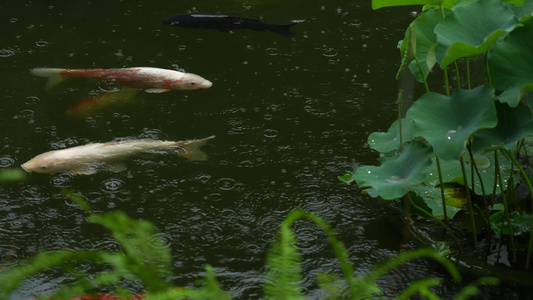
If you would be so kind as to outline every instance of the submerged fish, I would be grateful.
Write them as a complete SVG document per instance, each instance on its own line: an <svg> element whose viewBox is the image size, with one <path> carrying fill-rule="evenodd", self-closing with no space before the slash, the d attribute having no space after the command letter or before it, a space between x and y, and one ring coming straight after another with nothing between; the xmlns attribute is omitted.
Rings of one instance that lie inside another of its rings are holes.
<svg viewBox="0 0 533 300"><path fill-rule="evenodd" d="M281 35L289 37L294 36L294 33L290 31L290 27L298 23L293 23L285 25L272 24L253 19L225 15L209 14L176 14L164 19L163 22L166 25L203 29L215 29L223 31L230 31L240 29L250 29L258 31L268 30Z"/></svg>
<svg viewBox="0 0 533 300"><path fill-rule="evenodd" d="M48 68L36 68L30 71L35 75L49 78L48 87L51 87L70 77L77 77L97 79L109 82L117 83L123 86L145 89L146 92L157 93L173 90L188 90L205 89L212 86L211 82L195 74L157 68L147 67L137 67L135 68L101 69L70 69Z"/></svg>
<svg viewBox="0 0 533 300"><path fill-rule="evenodd" d="M116 172L124 171L126 168L123 162L126 159L143 154L163 152L168 153L174 153L191 160L203 161L207 159L206 153L198 149L215 136L211 136L203 139L184 141L136 140L105 143L96 143L64 149L46 152L35 157L21 166L26 172L49 173L69 172L67 173L89 175L101 170Z"/></svg>
<svg viewBox="0 0 533 300"><path fill-rule="evenodd" d="M110 111L113 109L128 106L139 102L137 97L141 91L137 89L129 88L123 88L115 92L107 92L101 95L94 97L84 99L75 105L66 110L67 115L78 118L84 118L99 112Z"/></svg>

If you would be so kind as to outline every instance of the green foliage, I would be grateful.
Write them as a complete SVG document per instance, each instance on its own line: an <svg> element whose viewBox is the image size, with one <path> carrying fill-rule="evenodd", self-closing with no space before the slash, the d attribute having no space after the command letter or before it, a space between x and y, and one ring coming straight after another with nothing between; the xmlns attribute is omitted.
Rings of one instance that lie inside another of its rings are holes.
<svg viewBox="0 0 533 300"><path fill-rule="evenodd" d="M406 140L411 140L415 137L412 132L414 123L412 119L401 119L394 122L386 133L380 132L375 132L371 134L368 138L368 143L371 148L382 153L388 153L394 151L399 150L402 145L400 142L400 136ZM402 130L401 128L402 134L399 133L400 129L400 121Z"/></svg>
<svg viewBox="0 0 533 300"><path fill-rule="evenodd" d="M372 166L362 166L355 171L355 178L359 187L372 187L373 191L377 192L383 199L389 200L398 198L404 195L408 190L410 186L418 184L424 181L427 170L431 164L430 152L430 148L421 142L414 142L406 146L405 150L398 156L385 160L382 165L378 167Z"/></svg>
<svg viewBox="0 0 533 300"><path fill-rule="evenodd" d="M437 36L434 32L434 28L442 19L442 13L438 10L433 9L423 13L411 23L408 30L406 30L405 37L401 43L400 50L403 58L402 65L406 64L410 58L409 67L410 70L418 81L423 82L433 68L437 61L435 54ZM414 50L415 54L406 55L408 44ZM398 80L401 73L403 67L400 67L400 70L397 75ZM416 34L415 38L411 35L414 33ZM416 28L416 30L411 30L411 28ZM445 13L449 13L448 9ZM417 60L414 59L415 56Z"/></svg>
<svg viewBox="0 0 533 300"><path fill-rule="evenodd" d="M177 288L164 280L170 276L172 263L168 249L162 245L152 246L155 229L149 222L131 219L121 212L112 212L102 215L91 215L90 220L107 228L122 247L123 252L115 253L104 251L66 251L42 252L26 264L15 267L0 274L0 299L6 299L25 279L52 268L60 268L77 276L77 283L73 286L63 286L48 299L70 299L74 296L96 291L105 286L113 287L120 299L129 299L132 295L121 285L124 280L140 280L148 293L142 298L149 300L200 299L231 299L230 295L222 290L216 281L214 269L209 265L205 265L206 273L203 280L198 283L199 288ZM290 213L280 227L278 238L273 243L267 259L267 272L264 290L266 299L305 299L301 284L302 275L301 256L297 247L297 238L290 226L298 221L305 220L311 221L323 230L340 266L343 278L335 274L319 274L317 278L322 288L328 291L330 299L372 299L382 293L376 281L391 270L410 260L427 258L435 260L447 270L455 281L459 282L461 278L455 266L445 257L449 252L449 248L443 244L439 244L437 249L421 249L403 253L368 272L356 276L347 251L327 222L314 214L298 210ZM429 289L441 283L439 279L428 278L410 285L400 296L404 298L416 295L441 299ZM90 263L104 267L105 271L97 274L76 274L76 266L81 263ZM461 293L474 295L478 290L477 283ZM498 284L487 277L487 284ZM73 193L66 193L72 198Z"/></svg>
<svg viewBox="0 0 533 300"><path fill-rule="evenodd" d="M417 1L373 0L373 8L406 5L424 5L423 10L405 31L404 39L399 44L402 61L396 78L409 69L418 81L423 82L426 91L407 111L405 119L400 115L387 133L373 132L369 137L368 143L371 148L381 153L380 166L362 166L343 179L347 182L355 181L369 196L390 200L401 199L412 206L409 213L425 218L453 218L460 209L468 209L472 224L474 248L478 249L474 214L478 215L495 234L517 234L529 233L530 237L525 267L529 267L533 252L533 219L530 211L524 211L525 205L506 205L502 212L494 212L488 204L494 201L516 202L514 190L519 182L523 182L533 196L529 163L533 150L526 142L533 137L533 99L525 99L533 90L533 60L531 54L533 47L533 0L500 1L496 0ZM443 186L451 183L463 185L466 202L453 205ZM444 91L439 84L433 91L427 80L435 65L439 65L444 75ZM470 62L472 58L485 59L485 64L476 63L477 74L485 74L484 78L471 78ZM414 156L410 147L414 143L427 144L425 152ZM453 89L449 82L449 71L453 71L456 81ZM510 251L516 252L516 245L511 238ZM486 81L472 88L472 79L477 82ZM419 283L430 287L432 281ZM428 159L432 162L431 167L426 167ZM406 126L400 130L399 121ZM473 194L480 196L472 201Z"/></svg>
<svg viewBox="0 0 533 300"><path fill-rule="evenodd" d="M413 135L424 137L431 145L436 156L444 160L458 160L465 150L466 144L473 133L481 129L494 127L497 123L496 110L492 100L493 89L485 86L481 86L471 90L458 90L450 97L445 96L437 93L428 93L424 95L414 103L407 113L407 117L414 121Z"/></svg>
<svg viewBox="0 0 533 300"><path fill-rule="evenodd" d="M28 173L23 170L19 168L8 168L0 170L0 184L2 183L6 183L17 182L25 180L28 178Z"/></svg>
<svg viewBox="0 0 533 300"><path fill-rule="evenodd" d="M488 55L488 62L489 74L493 84L497 90L503 91L498 97L500 101L508 104L512 107L516 107L522 97L533 90L533 75L530 71L533 66L533 58L525 53L530 53L533 46L533 39L530 38L533 33L533 20L529 17L524 23L522 27L517 28L510 33L499 43L495 44L492 50Z"/></svg>
<svg viewBox="0 0 533 300"><path fill-rule="evenodd" d="M447 15L445 19L435 26L434 31L437 36L436 56L442 68L444 68L454 61L460 58L467 57L471 58L487 52L500 36L513 30L519 23L512 10L507 7L504 3L498 0L483 0L481 1L475 1L469 4L452 8L452 13Z"/></svg>
<svg viewBox="0 0 533 300"><path fill-rule="evenodd" d="M148 221L136 220L132 219L122 212L117 211L101 215L94 214L89 217L89 221L101 225L109 230L116 241L120 244L122 251L115 253L104 251L65 251L43 252L24 265L19 266L0 274L0 299L7 299L9 294L18 288L25 279L50 269L59 268L77 278L77 282L73 287L63 286L50 297L54 299L70 299L76 295L97 291L105 286L114 287L116 293L125 298L132 296L122 286L125 280L140 281L150 295L149 299L175 299L192 297L196 299L228 299L228 294L221 291L214 277L214 272L210 266L206 266L206 274L203 287L199 289L174 289L166 280L172 273L171 269L172 265L171 256L168 248L164 246L163 241L157 238L155 227ZM82 263L89 263L99 267L103 271L96 274L81 274L76 266ZM64 194L85 208L89 207L82 197L66 190Z"/></svg>
<svg viewBox="0 0 533 300"><path fill-rule="evenodd" d="M509 214L510 219L508 221L505 216L505 212L501 211L491 215L491 226L493 230L501 234L509 235L512 234L516 236L526 233L530 233L531 229L532 216L528 214L522 212L514 211Z"/></svg>

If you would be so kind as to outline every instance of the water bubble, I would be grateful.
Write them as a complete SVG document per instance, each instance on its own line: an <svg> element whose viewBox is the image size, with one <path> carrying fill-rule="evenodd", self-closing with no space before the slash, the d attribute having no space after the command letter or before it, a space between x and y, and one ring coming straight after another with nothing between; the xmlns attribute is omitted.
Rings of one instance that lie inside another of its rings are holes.
<svg viewBox="0 0 533 300"><path fill-rule="evenodd" d="M402 177L394 175L390 176L385 179L386 182L391 183L398 183L403 181L404 179Z"/></svg>
<svg viewBox="0 0 533 300"><path fill-rule="evenodd" d="M450 140L451 140L452 136L456 134L458 132L455 130L449 130L447 133L447 139Z"/></svg>

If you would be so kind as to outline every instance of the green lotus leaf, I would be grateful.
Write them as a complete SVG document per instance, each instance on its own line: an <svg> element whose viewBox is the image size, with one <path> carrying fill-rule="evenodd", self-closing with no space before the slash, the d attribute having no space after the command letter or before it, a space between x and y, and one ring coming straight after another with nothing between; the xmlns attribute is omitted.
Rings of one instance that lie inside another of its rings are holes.
<svg viewBox="0 0 533 300"><path fill-rule="evenodd" d="M416 193L424 202L425 206L427 206L434 217L443 218L444 216L444 211L442 207L441 192L440 187L432 186L422 184L411 188L412 192ZM448 218L453 218L458 212L462 210L466 202L464 195L459 194L454 186L449 185L445 185L445 196L446 210ZM426 217L424 216L419 214L422 217ZM417 203L419 206L421 205Z"/></svg>
<svg viewBox="0 0 533 300"><path fill-rule="evenodd" d="M442 68L446 67L456 59L464 57L474 57L480 54L487 52L500 36L513 30L519 23L513 11L506 6L500 0L479 0L469 4L458 7L441 22L435 26L434 30L437 36L436 56Z"/></svg>
<svg viewBox="0 0 533 300"><path fill-rule="evenodd" d="M338 179L343 182L348 183L348 184L354 181L355 180L353 172L349 172L341 176L338 176Z"/></svg>
<svg viewBox="0 0 533 300"><path fill-rule="evenodd" d="M423 82L423 78L426 78L437 61L435 55L435 50L437 43L437 37L434 31L434 27L443 20L441 11L436 9L431 9L419 15L411 24L409 28L405 33L405 37L401 45L400 49L403 60L409 63L408 67L418 82ZM420 63L420 70L413 56L412 58L405 55L410 54L407 50L410 43L413 43L411 33L411 28L415 28L416 38L414 42L416 46L414 48L416 57ZM451 12L450 10L445 10L445 15ZM409 62L406 58L410 58ZM397 77L399 77L400 71Z"/></svg>
<svg viewBox="0 0 533 300"><path fill-rule="evenodd" d="M515 15L520 21L526 20L521 18L532 16L531 15L533 12L533 1L529 1L525 2L525 0L520 0L516 1L507 1L506 5L513 11Z"/></svg>
<svg viewBox="0 0 533 300"><path fill-rule="evenodd" d="M525 0L503 0L506 2L512 3L517 6L522 6L525 2Z"/></svg>
<svg viewBox="0 0 533 300"><path fill-rule="evenodd" d="M456 90L453 95L449 97L436 93L427 93L417 100L407 112L407 117L413 119L414 123L413 135L424 137L433 147L435 154L440 158L446 160L455 160L459 159L465 148L466 143L472 134L476 131L485 128L492 128L498 123L495 106L492 99L493 89L486 86L480 86L476 88L468 91L462 90Z"/></svg>
<svg viewBox="0 0 533 300"><path fill-rule="evenodd" d="M410 62L417 59L416 54L416 27L412 25L407 29L404 40L400 42L400 47L402 54L402 61L399 69L396 76L397 80L401 78L401 75L405 69L409 66Z"/></svg>
<svg viewBox="0 0 533 300"><path fill-rule="evenodd" d="M431 164L430 153L431 155L431 148L420 142L412 142L406 146L403 152L394 159L390 159L386 161L380 166L362 166L357 169L355 173L355 179L360 188L366 188L370 187L375 193L373 197L377 195L386 200L390 200L400 198L408 192L410 186L416 185L424 181L427 174L427 170Z"/></svg>
<svg viewBox="0 0 533 300"><path fill-rule="evenodd" d="M396 150L400 149L400 133L399 126L400 123L397 119L390 127L387 133L381 132L374 132L368 136L368 143L371 148L382 153L387 153ZM412 133L413 126L413 122L411 119L407 119L403 118L405 119L401 119L402 133L402 139L403 143L405 143L412 140L414 137Z"/></svg>
<svg viewBox="0 0 533 300"><path fill-rule="evenodd" d="M443 0L445 1L439 0L372 0L372 8L375 10L385 7L401 6L418 5L439 5L443 2L451 2L451 0Z"/></svg>
<svg viewBox="0 0 533 300"><path fill-rule="evenodd" d="M531 220L532 216L522 212L514 211L509 213L510 223L513 235L517 236L522 234L531 232ZM491 227L496 233L510 235L511 231L509 228L509 222L508 222L504 211L500 211L491 215L490 220Z"/></svg>
<svg viewBox="0 0 533 300"><path fill-rule="evenodd" d="M522 104L515 108L508 107L509 105L502 103L496 103L498 119L498 123L496 127L488 129L484 129L477 131L474 135L473 150L482 152L497 147L503 147L507 149L510 149L516 146L516 143L524 137L533 135L533 114L526 104Z"/></svg>
<svg viewBox="0 0 533 300"><path fill-rule="evenodd" d="M465 170L470 189L474 191L478 196L482 194L481 182L486 194L491 194L494 188L495 174L494 152L492 152L474 154L474 160L481 176L481 181L474 171L474 183L472 186L472 164L467 152L463 155L465 164ZM440 160L440 165L444 183L456 183L464 185L464 181L460 162L459 160ZM503 155L497 151L498 159L499 171L502 176L502 180L504 185L504 190L507 186L509 177L511 176L511 162ZM426 185L435 186L439 184L438 172L435 160L434 161L425 182ZM518 174L513 174L514 178L514 185L520 182ZM501 191L498 183L497 185L497 192Z"/></svg>
<svg viewBox="0 0 533 300"><path fill-rule="evenodd" d="M522 27L517 28L510 33L502 40L495 44L488 54L488 68L492 84L497 90L504 91L498 97L501 102L507 103L512 107L516 107L522 97L533 90L533 59L531 52L533 48L533 19L529 18Z"/></svg>

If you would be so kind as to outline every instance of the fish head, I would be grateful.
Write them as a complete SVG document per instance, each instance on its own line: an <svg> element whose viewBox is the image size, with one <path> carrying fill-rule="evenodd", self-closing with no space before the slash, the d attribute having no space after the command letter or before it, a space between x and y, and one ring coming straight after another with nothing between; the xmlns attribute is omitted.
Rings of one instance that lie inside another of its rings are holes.
<svg viewBox="0 0 533 300"><path fill-rule="evenodd" d="M23 164L21 166L26 172L31 173L33 172L38 173L55 173L64 171L68 168L65 163L54 158L54 156L49 153L44 153L39 155Z"/></svg>
<svg viewBox="0 0 533 300"><path fill-rule="evenodd" d="M174 90L187 90L206 89L211 87L212 83L208 80L198 75L190 73L184 73L181 79L173 81L170 86Z"/></svg>

